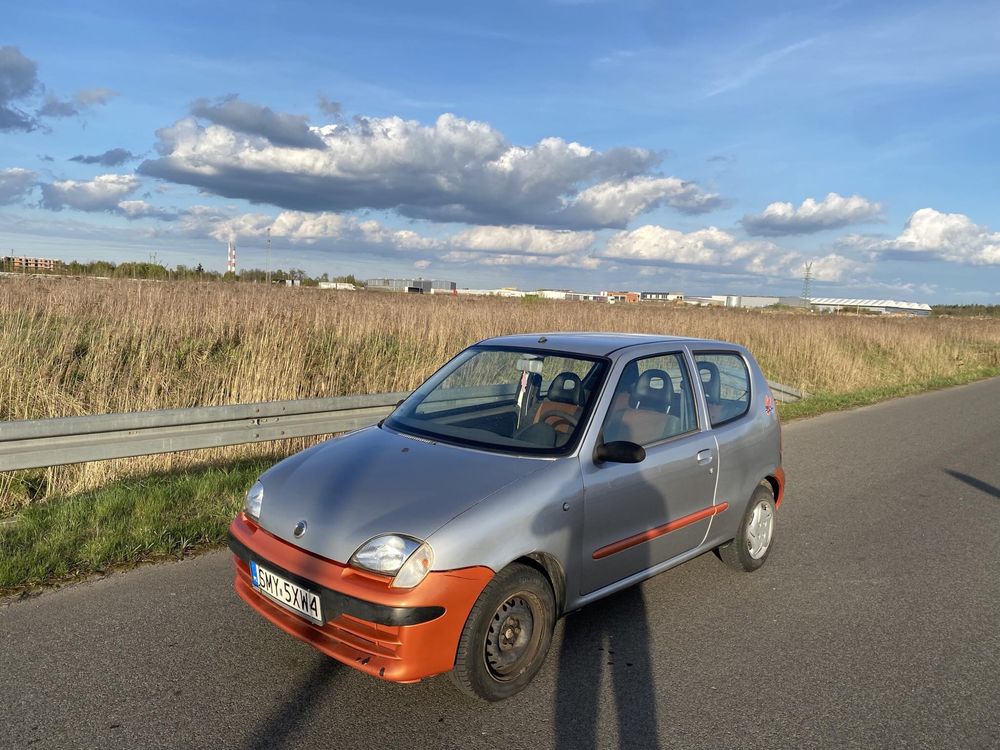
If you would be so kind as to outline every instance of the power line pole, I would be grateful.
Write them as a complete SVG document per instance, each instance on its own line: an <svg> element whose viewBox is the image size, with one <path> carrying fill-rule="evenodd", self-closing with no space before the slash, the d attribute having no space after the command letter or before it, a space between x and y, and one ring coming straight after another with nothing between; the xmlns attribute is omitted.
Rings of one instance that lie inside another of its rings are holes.
<svg viewBox="0 0 1000 750"><path fill-rule="evenodd" d="M805 264L804 268L802 298L807 302L811 299L812 267L812 262L810 262Z"/></svg>
<svg viewBox="0 0 1000 750"><path fill-rule="evenodd" d="M266 281L269 286L271 282L271 229L269 225L266 230L267 242L266 271Z"/></svg>

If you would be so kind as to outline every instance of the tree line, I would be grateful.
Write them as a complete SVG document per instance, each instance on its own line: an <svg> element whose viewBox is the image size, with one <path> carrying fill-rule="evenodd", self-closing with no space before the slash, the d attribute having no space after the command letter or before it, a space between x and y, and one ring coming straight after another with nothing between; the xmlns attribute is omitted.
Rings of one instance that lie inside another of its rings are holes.
<svg viewBox="0 0 1000 750"><path fill-rule="evenodd" d="M983 317L1000 318L1000 305L968 304L957 305L956 303L951 305L932 305L932 314L936 316Z"/></svg>
<svg viewBox="0 0 1000 750"><path fill-rule="evenodd" d="M127 262L117 263L99 260L87 262L72 261L59 264L51 270L13 268L13 262L5 261L1 270L8 272L21 272L37 274L81 276L123 279L202 281L222 281L266 283L268 276L267 270L258 268L241 269L235 273L206 270L201 263L194 266L179 264L172 268L155 262ZM363 287L363 283L352 275L346 275L330 277L327 272L312 278L304 270L293 268L286 270L280 268L270 271L271 283L283 284L290 280L304 286L315 286L320 282L341 282Z"/></svg>

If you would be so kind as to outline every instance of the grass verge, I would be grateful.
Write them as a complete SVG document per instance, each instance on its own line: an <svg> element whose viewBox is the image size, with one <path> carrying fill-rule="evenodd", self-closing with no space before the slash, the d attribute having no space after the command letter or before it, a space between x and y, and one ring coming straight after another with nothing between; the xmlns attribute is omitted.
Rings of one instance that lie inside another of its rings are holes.
<svg viewBox="0 0 1000 750"><path fill-rule="evenodd" d="M150 561L182 558L204 548L222 543L229 523L241 506L243 495L254 479L277 459L242 460L223 466L208 468L181 474L162 474L118 481L96 490L53 498L27 506L12 518L0 523L0 596L18 593L35 586L68 581L116 568Z"/></svg>
<svg viewBox="0 0 1000 750"><path fill-rule="evenodd" d="M280 457L249 459L183 473L168 473L117 481L96 490L65 496L56 496L27 506L12 518L0 522L0 596L16 594L38 586L72 581L79 578L145 562L180 558L223 544L229 522L241 506L244 493L256 477ZM966 383L1000 374L1000 368L984 368L952 376L836 394L819 393L799 402L780 406L781 418L786 421L875 403L883 400Z"/></svg>
<svg viewBox="0 0 1000 750"><path fill-rule="evenodd" d="M872 404L891 399L968 383L983 379L1000 375L1000 368L991 367L966 370L956 375L937 377L905 383L884 385L841 393L819 392L813 394L808 398L789 404L779 404L779 412L783 422L813 416L828 412L844 410Z"/></svg>

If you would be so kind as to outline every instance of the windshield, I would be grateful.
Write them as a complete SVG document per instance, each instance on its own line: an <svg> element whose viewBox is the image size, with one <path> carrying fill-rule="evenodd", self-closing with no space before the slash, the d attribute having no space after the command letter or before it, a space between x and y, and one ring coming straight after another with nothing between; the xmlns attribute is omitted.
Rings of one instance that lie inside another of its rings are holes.
<svg viewBox="0 0 1000 750"><path fill-rule="evenodd" d="M388 427L403 432L448 442L517 453L557 454L567 452L575 445L604 377L606 361L563 353L490 347L473 347L463 352L414 392L385 422Z"/></svg>

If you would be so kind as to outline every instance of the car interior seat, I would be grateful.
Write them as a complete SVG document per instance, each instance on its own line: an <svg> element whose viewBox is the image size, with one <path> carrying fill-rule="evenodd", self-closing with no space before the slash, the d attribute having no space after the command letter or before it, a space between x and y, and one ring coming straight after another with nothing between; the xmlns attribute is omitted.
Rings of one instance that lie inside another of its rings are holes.
<svg viewBox="0 0 1000 750"><path fill-rule="evenodd" d="M704 361L698 363L698 369L707 402L710 421L715 424L721 421L723 409L721 397L721 378L718 366L711 362Z"/></svg>
<svg viewBox="0 0 1000 750"><path fill-rule="evenodd" d="M550 384L546 396L540 403L532 423L548 422L559 432L572 432L574 425L560 419L560 415L567 415L573 418L578 418L583 404L583 386L580 377L572 372L565 372L556 376Z"/></svg>
<svg viewBox="0 0 1000 750"><path fill-rule="evenodd" d="M669 413L674 401L675 393L672 380L665 371L657 369L649 369L639 375L630 393L628 408L621 415L621 423L617 439L623 439L642 445L658 441L670 435L680 432L680 419Z"/></svg>
<svg viewBox="0 0 1000 750"><path fill-rule="evenodd" d="M633 361L627 364L624 368L609 409L609 414L621 412L628 408L632 390L639 377L639 371L637 362Z"/></svg>

